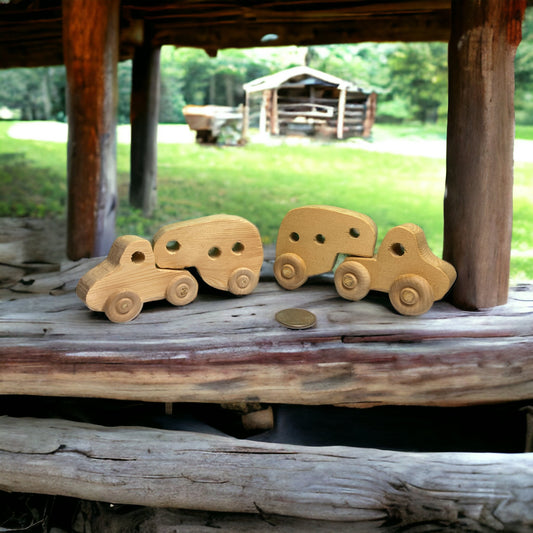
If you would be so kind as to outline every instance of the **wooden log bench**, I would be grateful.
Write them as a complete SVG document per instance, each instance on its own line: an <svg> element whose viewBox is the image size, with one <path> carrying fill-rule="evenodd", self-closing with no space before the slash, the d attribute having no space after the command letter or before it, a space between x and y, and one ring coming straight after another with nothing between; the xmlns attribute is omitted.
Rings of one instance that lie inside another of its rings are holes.
<svg viewBox="0 0 533 533"><path fill-rule="evenodd" d="M137 319L125 324L110 323L104 315L89 311L73 293L78 280L99 259L63 263L61 271L26 276L9 288L0 289L0 394L9 399L50 396L165 402L228 404L288 404L366 407L377 406L469 406L515 402L525 404L533 398L533 285L512 288L507 305L477 312L460 311L447 302L437 302L427 314L416 318L395 315L385 295L373 294L361 302L347 302L336 295L331 277L322 277L293 292L285 291L273 281L271 260L265 263L260 284L252 295L240 298L202 288L198 300L178 309L164 301L147 304ZM142 427L108 427L65 420L4 416L0 418L0 490L60 494L92 500L197 510L245 513L271 517L273 525L284 515L295 530L342 530L348 523L366 532L383 526L412 527L428 522L489 531L508 528L519 531L533 526L533 456L525 454L454 452L418 453L346 446L311 446L240 440L225 435ZM307 330L289 330L274 320L277 310L299 306L316 314L317 326Z"/></svg>

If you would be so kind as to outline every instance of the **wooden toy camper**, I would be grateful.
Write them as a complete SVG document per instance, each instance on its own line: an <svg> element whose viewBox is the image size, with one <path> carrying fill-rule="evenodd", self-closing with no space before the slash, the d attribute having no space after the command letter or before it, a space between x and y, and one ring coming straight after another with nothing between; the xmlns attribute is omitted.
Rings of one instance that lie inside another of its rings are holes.
<svg viewBox="0 0 533 533"><path fill-rule="evenodd" d="M259 232L255 225L241 217L221 214L201 218L194 220L170 224L163 227L154 235L153 244L157 265L162 268L175 268L179 269L195 267L204 281L214 288L231 292L236 295L245 295L251 293L258 283L263 259L263 250Z"/></svg>
<svg viewBox="0 0 533 533"><path fill-rule="evenodd" d="M311 276L331 272L339 253L356 256L371 257L374 251L377 235L377 229L373 220L366 215L345 209L327 206L314 205L297 208L288 212L280 225L276 247L276 258L274 269L276 279L281 286L290 290L300 287Z"/></svg>
<svg viewBox="0 0 533 533"><path fill-rule="evenodd" d="M185 305L197 298L198 282L186 268L195 267L204 281L212 287L239 295L250 294L258 283L263 257L262 246L258 229L247 220L237 216L223 215L215 215L168 225L160 229L155 236L153 246L145 239L131 235L121 236L115 240L106 259L88 272L79 280L76 293L93 311L104 311L109 320L116 322L125 322L134 319L140 312L144 302L165 299L177 306Z"/></svg>
<svg viewBox="0 0 533 533"><path fill-rule="evenodd" d="M326 206L308 206L289 211L282 221L279 232L274 269L276 279L281 286L290 290L300 287L309 276L330 272L333 268L339 253L349 255L335 270L335 285L340 297L355 301L364 298L370 290L387 292L394 308L402 315L420 315L429 310L434 301L441 299L448 291L456 279L456 273L453 266L434 255L428 245L422 229L414 224L406 224L393 228L388 232L379 248L377 255L373 256L377 233L375 224L368 216L344 209Z"/></svg>

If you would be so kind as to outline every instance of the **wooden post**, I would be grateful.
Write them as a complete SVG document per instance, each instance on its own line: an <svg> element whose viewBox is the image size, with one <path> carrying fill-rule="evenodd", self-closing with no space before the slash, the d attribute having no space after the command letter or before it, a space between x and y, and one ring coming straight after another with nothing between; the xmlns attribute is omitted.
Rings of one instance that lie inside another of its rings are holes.
<svg viewBox="0 0 533 533"><path fill-rule="evenodd" d="M267 131L267 118L268 112L267 108L269 107L270 94L271 90L264 90L262 93L262 99L260 111L259 124L259 133L262 135L266 135Z"/></svg>
<svg viewBox="0 0 533 533"><path fill-rule="evenodd" d="M271 105L270 109L271 115L270 114L271 134L274 135L279 135L280 132L279 127L279 122L278 99L278 92L276 88L271 91Z"/></svg>
<svg viewBox="0 0 533 533"><path fill-rule="evenodd" d="M67 252L70 259L107 254L114 238L117 201L116 166L117 67L119 38L119 0L96 0L89 2L82 0L63 0L63 44L68 86L67 110L69 127L67 167L68 183L68 225Z"/></svg>
<svg viewBox="0 0 533 533"><path fill-rule="evenodd" d="M243 108L243 114L241 134L241 142L243 143L247 142L249 130L249 117L250 101L250 97L249 93L245 90L245 102Z"/></svg>
<svg viewBox="0 0 533 533"><path fill-rule="evenodd" d="M344 122L344 118L346 106L347 90L345 86L340 89L337 118L337 139L343 139Z"/></svg>
<svg viewBox="0 0 533 533"><path fill-rule="evenodd" d="M452 300L456 306L466 309L477 309L490 307L506 303L508 295L512 220L513 153L514 131L514 55L521 38L521 23L526 4L526 0L452 0L452 26L449 47L449 105L448 120L446 196L444 203L444 258L456 267L458 278L452 292Z"/></svg>
<svg viewBox="0 0 533 533"><path fill-rule="evenodd" d="M131 105L130 119L131 123L131 139L130 168L131 177L129 198L132 206L142 209L144 216L151 216L157 204L157 130L159 114L160 96L160 47L153 47L146 40L144 45L136 48L133 60Z"/></svg>

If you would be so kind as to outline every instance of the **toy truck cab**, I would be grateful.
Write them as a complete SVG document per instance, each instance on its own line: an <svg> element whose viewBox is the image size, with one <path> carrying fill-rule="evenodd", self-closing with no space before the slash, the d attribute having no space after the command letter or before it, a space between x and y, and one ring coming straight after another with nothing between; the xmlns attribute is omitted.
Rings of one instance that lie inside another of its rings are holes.
<svg viewBox="0 0 533 533"><path fill-rule="evenodd" d="M285 289L295 289L305 283L309 276L330 272L334 267L338 254L345 254L353 256L372 257L377 237L377 228L372 219L366 215L346 209L327 206L316 205L297 208L288 212L282 221L279 229L276 248L276 260L274 266L274 273L277 281Z"/></svg>
<svg viewBox="0 0 533 533"><path fill-rule="evenodd" d="M161 268L182 269L194 267L205 282L214 288L227 291L237 295L243 295L251 293L257 285L263 260L263 248L259 232L255 225L241 217L230 215L214 215L164 226L154 235L153 246L157 266Z"/></svg>
<svg viewBox="0 0 533 533"><path fill-rule="evenodd" d="M144 302L157 300L166 298L173 305L184 305L196 299L198 288L197 280L188 271L163 269L157 268L152 247L148 240L132 235L127 235L116 238L106 259L86 273L80 280L76 289L77 294L92 311L104 311L109 320L116 322L125 322L134 319L140 312Z"/></svg>
<svg viewBox="0 0 533 533"><path fill-rule="evenodd" d="M456 279L456 271L452 265L434 255L427 243L423 230L415 224L405 224L391 229L383 239L376 256L370 258L348 257L340 264L335 273L335 283L337 291L342 297L352 300L359 300L365 297L371 289L389 293L389 298L394 308L402 315L421 315L430 309L434 301L442 299Z"/></svg>

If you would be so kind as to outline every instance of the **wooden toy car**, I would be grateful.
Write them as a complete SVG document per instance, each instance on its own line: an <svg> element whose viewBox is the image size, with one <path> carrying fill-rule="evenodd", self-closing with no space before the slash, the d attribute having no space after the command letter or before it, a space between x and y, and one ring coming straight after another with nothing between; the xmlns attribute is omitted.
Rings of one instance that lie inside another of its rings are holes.
<svg viewBox="0 0 533 533"><path fill-rule="evenodd" d="M263 248L259 232L255 225L241 217L229 215L213 215L189 221L175 223L164 226L154 236L153 247L158 267L180 269L195 267L204 281L214 288L228 291L236 295L245 295L251 293L258 283L263 259Z"/></svg>
<svg viewBox="0 0 533 533"><path fill-rule="evenodd" d="M290 210L284 218L279 229L274 273L279 285L290 290L301 286L309 276L329 272L333 269L338 253L349 256L336 268L334 277L336 289L340 296L350 300L361 300L372 290L387 292L394 308L400 313L406 315L419 315L430 309L434 301L443 298L456 279L456 272L453 266L434 255L427 244L423 230L415 224L406 224L393 228L388 232L380 246L377 255L373 256L377 233L376 226L368 216L348 210L325 206L308 206Z"/></svg>
<svg viewBox="0 0 533 533"><path fill-rule="evenodd" d="M263 249L259 233L256 227L244 218L227 215L214 215L193 220L167 225L160 229L154 237L153 246L148 240L130 235L120 237L115 240L106 259L83 276L77 286L76 293L90 309L104 312L112 322L124 322L134 319L140 312L144 302L165 299L175 305L185 305L197 298L198 282L186 268L195 267L206 283L218 289L225 290L237 295L250 294L257 285L263 260Z"/></svg>
<svg viewBox="0 0 533 533"><path fill-rule="evenodd" d="M147 240L133 235L127 235L116 238L106 259L88 272L80 280L76 289L77 294L92 311L104 311L109 320L116 322L125 322L133 319L141 312L144 302L157 300L166 298L173 305L184 305L196 299L198 287L196 279L187 270L163 269L157 268L151 243Z"/></svg>
<svg viewBox="0 0 533 533"><path fill-rule="evenodd" d="M420 315L429 310L434 302L444 297L456 279L456 271L452 265L434 255L427 244L423 230L415 224L405 224L391 229L383 239L376 256L370 258L348 257L336 269L334 278L337 291L342 297L352 300L359 300L365 297L371 289L389 293L389 298L394 308L402 315Z"/></svg>
<svg viewBox="0 0 533 533"><path fill-rule="evenodd" d="M332 271L339 253L354 256L371 257L374 252L377 235L377 229L373 220L366 215L345 209L327 206L314 205L293 209L286 214L279 228L276 249L276 260L274 266L274 272L276 279L281 286L290 290L300 287L311 276Z"/></svg>

